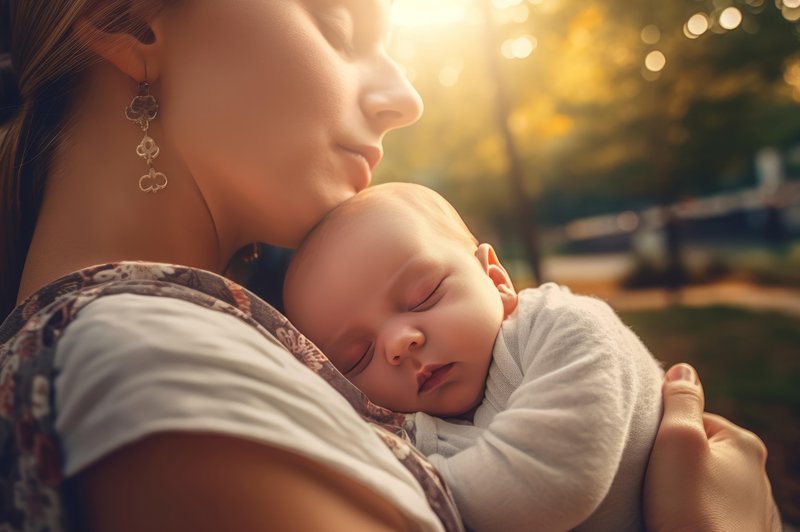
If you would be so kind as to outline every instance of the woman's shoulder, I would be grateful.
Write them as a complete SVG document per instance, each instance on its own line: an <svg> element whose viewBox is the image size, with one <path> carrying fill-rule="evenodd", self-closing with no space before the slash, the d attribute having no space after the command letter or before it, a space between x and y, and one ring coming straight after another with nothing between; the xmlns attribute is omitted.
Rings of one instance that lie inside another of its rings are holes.
<svg viewBox="0 0 800 532"><path fill-rule="evenodd" d="M190 433L231 437L239 441L259 442L278 449L285 449L338 471L385 495L405 513L431 525L431 511L415 509L426 500L403 466L344 398L275 339L239 317L178 299L127 293L105 296L84 307L80 315L66 328L56 350L56 428L63 443L64 475L70 476L83 471L116 451L153 435ZM411 506L403 500L416 501Z"/></svg>
<svg viewBox="0 0 800 532"><path fill-rule="evenodd" d="M452 503L432 472L402 439L403 416L372 405L279 312L242 287L217 274L180 266L145 263L117 263L86 268L48 285L23 302L0 327L0 440L21 423L35 423L36 457L31 461L32 448L13 449L23 470L34 462L37 472L10 473L24 477L40 497L50 497L64 476L71 476L117 451L152 435L177 432L213 434L266 443L329 465L383 494L412 514L427 513L424 496L447 522L457 522ZM39 455L45 458L47 485L39 476ZM49 443L50 454L41 454L42 441ZM15 388L34 391L30 393L14 393Z"/></svg>
<svg viewBox="0 0 800 532"><path fill-rule="evenodd" d="M86 306L64 330L56 346L54 362L63 396L74 394L71 388L86 389L89 383L96 381L98 385L127 382L139 375L146 375L155 382L180 367L199 379L221 379L225 373L256 374L287 368L303 374L304 367L268 332L234 315L175 298L128 293L121 293L96 299ZM157 389L171 389L163 386Z"/></svg>
<svg viewBox="0 0 800 532"><path fill-rule="evenodd" d="M86 305L64 330L56 352L57 365L64 364L69 356L108 356L112 353L128 353L133 350L146 350L154 353L191 356L196 356L201 353L230 356L229 347L234 344L242 344L260 352L283 348L272 335L259 330L252 324L232 314L173 297L135 293L118 293L97 299Z"/></svg>
<svg viewBox="0 0 800 532"><path fill-rule="evenodd" d="M263 407L271 402L269 384L281 381L315 387L316 378L276 340L235 316L174 298L125 293L100 298L85 306L80 313L64 330L56 346L54 364L56 372L55 387L56 427L65 443L65 474L71 475L110 450L165 426L176 428L219 431L222 424L237 432L254 425L257 412L247 407L258 404ZM327 387L316 386L323 395ZM246 400L246 404L237 405L237 400ZM238 410L238 417L227 412Z"/></svg>

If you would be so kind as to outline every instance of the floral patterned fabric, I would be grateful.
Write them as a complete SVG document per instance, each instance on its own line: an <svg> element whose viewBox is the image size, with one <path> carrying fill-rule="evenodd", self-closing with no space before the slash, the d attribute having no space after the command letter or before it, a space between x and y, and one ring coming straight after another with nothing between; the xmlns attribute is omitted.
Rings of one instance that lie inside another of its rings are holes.
<svg viewBox="0 0 800 532"><path fill-rule="evenodd" d="M463 528L451 496L438 473L412 445L405 430L406 416L376 406L338 372L322 353L290 324L286 318L249 291L221 276L208 272L181 266L139 262L120 262L87 268L64 277L39 290L16 308L0 326L0 532L21 531L71 531L69 495L62 473L60 443L54 428L54 359L57 343L64 330L87 304L103 296L124 293L176 298L237 317L265 335L277 338L293 356L323 378L346 399L422 486L431 507L447 531L459 531Z"/></svg>

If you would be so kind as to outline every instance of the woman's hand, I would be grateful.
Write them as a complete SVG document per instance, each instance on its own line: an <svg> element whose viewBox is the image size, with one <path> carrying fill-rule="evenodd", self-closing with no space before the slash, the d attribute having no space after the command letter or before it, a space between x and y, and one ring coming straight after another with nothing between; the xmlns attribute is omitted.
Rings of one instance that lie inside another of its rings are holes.
<svg viewBox="0 0 800 532"><path fill-rule="evenodd" d="M685 364L677 364L667 372L663 388L664 414L650 459L645 482L644 504L647 529L651 531L781 531L780 518L772 496L771 487L765 471L766 447L756 435L716 415L705 413L703 389L693 368Z"/></svg>

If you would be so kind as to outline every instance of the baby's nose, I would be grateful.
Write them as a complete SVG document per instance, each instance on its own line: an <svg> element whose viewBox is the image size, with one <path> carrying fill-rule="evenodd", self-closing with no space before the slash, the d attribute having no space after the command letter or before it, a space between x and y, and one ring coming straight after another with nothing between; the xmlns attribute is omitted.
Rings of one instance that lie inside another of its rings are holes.
<svg viewBox="0 0 800 532"><path fill-rule="evenodd" d="M385 347L385 352L387 360L390 364L398 365L404 362L407 358L415 356L418 351L425 343L425 336L418 328L407 325L396 326L394 330L388 331L387 339Z"/></svg>

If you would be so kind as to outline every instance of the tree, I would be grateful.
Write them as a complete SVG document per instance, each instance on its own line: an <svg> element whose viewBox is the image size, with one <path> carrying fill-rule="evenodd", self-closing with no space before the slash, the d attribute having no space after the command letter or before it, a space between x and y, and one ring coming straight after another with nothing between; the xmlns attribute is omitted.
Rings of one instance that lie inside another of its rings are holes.
<svg viewBox="0 0 800 532"><path fill-rule="evenodd" d="M734 30L720 28L721 1L631 2L624 0L588 0L579 3L550 0L494 0L499 21L498 40L509 48L499 70L508 87L509 126L518 150L525 179L522 188L543 224L561 224L573 218L658 203L668 205L685 196L739 186L753 178L749 169L753 153L763 146L800 140L800 74L792 86L789 70L800 67L800 23L790 20L800 14L788 8L777 9L771 0L729 1L743 17ZM512 200L503 188L505 144L493 121L493 73L487 72L479 9L465 0L461 20L446 25L398 27L395 50L426 101L426 113L419 125L395 134L380 179L408 179L428 184L444 193L484 233L513 228ZM711 26L697 38L688 39L683 29L689 19L700 11L706 13ZM647 55L658 50L667 62L659 71L657 62L645 68ZM522 42L522 54L512 45Z"/></svg>

